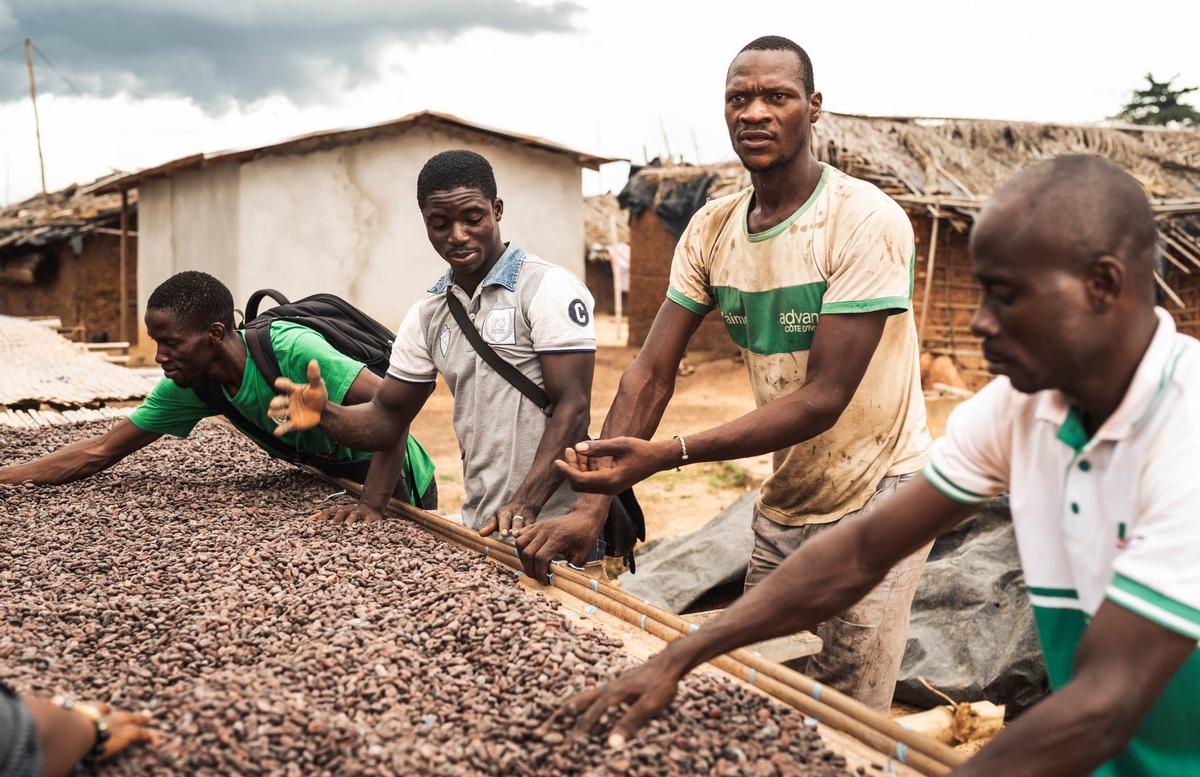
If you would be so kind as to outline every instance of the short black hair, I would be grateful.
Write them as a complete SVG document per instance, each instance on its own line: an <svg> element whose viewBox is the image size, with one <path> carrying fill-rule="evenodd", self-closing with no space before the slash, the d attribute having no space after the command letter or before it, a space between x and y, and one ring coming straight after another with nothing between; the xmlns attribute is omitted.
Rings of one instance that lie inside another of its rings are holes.
<svg viewBox="0 0 1200 777"><path fill-rule="evenodd" d="M222 282L207 273L189 270L172 276L162 283L150 294L146 310L165 310L171 312L183 323L198 330L206 329L213 322L221 322L231 331L234 327L234 304L231 292Z"/></svg>
<svg viewBox="0 0 1200 777"><path fill-rule="evenodd" d="M494 201L497 197L497 187L493 170L489 162L480 154L465 149L456 149L439 153L428 160L420 171L417 181L417 198L419 207L424 208L430 195L436 192L448 191L460 188L478 189L488 201Z"/></svg>
<svg viewBox="0 0 1200 777"><path fill-rule="evenodd" d="M815 86L812 63L806 51L792 40L781 36L770 35L760 37L747 44L740 50L739 54L749 51L790 51L796 54L801 64L803 81L807 96L815 94Z"/></svg>

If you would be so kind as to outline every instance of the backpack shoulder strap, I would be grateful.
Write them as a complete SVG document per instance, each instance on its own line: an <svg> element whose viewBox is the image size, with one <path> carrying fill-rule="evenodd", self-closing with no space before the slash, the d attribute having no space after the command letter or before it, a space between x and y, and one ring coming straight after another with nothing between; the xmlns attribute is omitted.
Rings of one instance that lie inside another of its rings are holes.
<svg viewBox="0 0 1200 777"><path fill-rule="evenodd" d="M271 320L262 320L248 325L245 330L246 342L250 356L270 388L274 391L275 381L282 375L281 368L270 337Z"/></svg>
<svg viewBox="0 0 1200 777"><path fill-rule="evenodd" d="M468 317L461 303L448 285L446 292L447 305L458 326L476 351L484 361L529 399L539 407L546 416L552 416L554 407L545 391L511 364L506 361L492 348L485 342Z"/></svg>

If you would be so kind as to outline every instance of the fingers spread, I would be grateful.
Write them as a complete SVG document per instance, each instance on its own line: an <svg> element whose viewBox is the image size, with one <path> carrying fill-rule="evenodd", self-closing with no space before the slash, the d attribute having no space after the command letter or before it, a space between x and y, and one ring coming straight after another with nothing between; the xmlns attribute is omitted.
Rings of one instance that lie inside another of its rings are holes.
<svg viewBox="0 0 1200 777"><path fill-rule="evenodd" d="M321 380L321 374L319 365L316 359L311 359L307 368L307 375L310 384L319 384Z"/></svg>
<svg viewBox="0 0 1200 777"><path fill-rule="evenodd" d="M280 376L282 377L277 378L274 384L274 388L283 392L291 392L300 388L300 385L295 383L288 378ZM283 400L286 407L287 398L283 396Z"/></svg>
<svg viewBox="0 0 1200 777"><path fill-rule="evenodd" d="M554 726L566 717L576 715L578 710L588 708L600 693L599 688L573 695L556 709L554 713L537 730L537 736L544 736L552 730Z"/></svg>

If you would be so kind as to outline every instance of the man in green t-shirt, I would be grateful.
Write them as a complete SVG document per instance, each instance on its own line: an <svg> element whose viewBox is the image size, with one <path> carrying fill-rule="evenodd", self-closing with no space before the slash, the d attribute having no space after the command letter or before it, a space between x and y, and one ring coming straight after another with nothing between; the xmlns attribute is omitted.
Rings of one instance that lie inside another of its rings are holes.
<svg viewBox="0 0 1200 777"><path fill-rule="evenodd" d="M150 294L145 319L149 336L157 343L156 362L162 366L165 377L133 413L102 435L78 442L33 461L0 469L0 483L60 484L85 478L107 468L166 434L185 438L202 418L220 414L190 387L201 382L219 386L225 398L246 420L269 433L277 426L266 412L274 393L249 355L243 331L234 327L232 294L226 286L207 273L187 270L168 279ZM372 454L340 446L318 429L274 437L298 453L319 458L322 468L364 484L363 504L381 511L391 494L428 510L438 506L432 461L417 441L405 433L393 448L373 454L377 464L367 473ZM350 405L371 401L382 379L357 361L337 351L318 333L299 324L277 321L270 326L271 341L283 376L303 380L310 359L319 362L333 402Z"/></svg>

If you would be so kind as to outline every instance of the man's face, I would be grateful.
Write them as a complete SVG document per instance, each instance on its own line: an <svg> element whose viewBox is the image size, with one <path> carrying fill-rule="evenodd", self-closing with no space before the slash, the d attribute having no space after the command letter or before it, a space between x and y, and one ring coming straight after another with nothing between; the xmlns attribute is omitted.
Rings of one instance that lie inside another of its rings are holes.
<svg viewBox="0 0 1200 777"><path fill-rule="evenodd" d="M458 188L452 190L431 192L421 212L431 244L457 275L471 275L480 271L490 261L499 257L503 250L498 223L502 215L503 203L499 198L489 201L478 188Z"/></svg>
<svg viewBox="0 0 1200 777"><path fill-rule="evenodd" d="M810 125L821 117L821 94L806 95L800 58L792 51L752 51L741 52L733 61L728 72L725 93L725 117L734 151L747 169L752 172L765 172L786 165L800 155L809 153Z"/></svg>
<svg viewBox="0 0 1200 777"><path fill-rule="evenodd" d="M1081 263L1067 255L1070 248L1019 230L1015 224L1001 217L991 219L986 211L971 237L973 272L983 291L971 323L972 332L983 339L982 348L990 373L1008 376L1014 388L1027 393L1053 388L1067 391L1097 366L1102 357L1104 337L1095 319Z"/></svg>
<svg viewBox="0 0 1200 777"><path fill-rule="evenodd" d="M216 351L215 345L222 338L211 331L212 327L205 329L197 329L179 320L175 313L164 309L148 309L145 316L147 332L157 345L155 360L163 369L165 376L181 387L186 387L204 375Z"/></svg>

